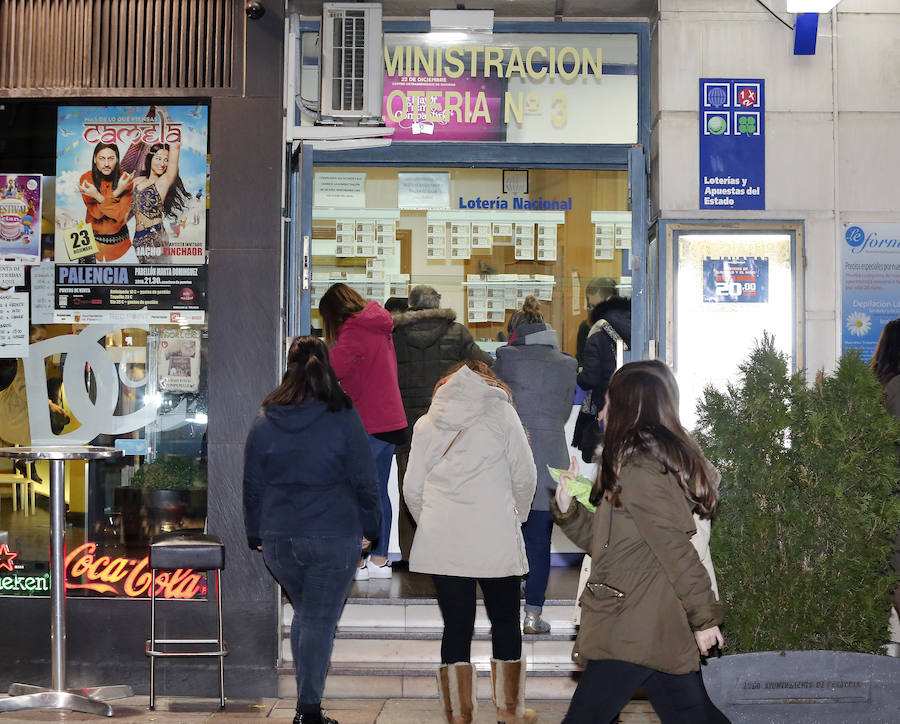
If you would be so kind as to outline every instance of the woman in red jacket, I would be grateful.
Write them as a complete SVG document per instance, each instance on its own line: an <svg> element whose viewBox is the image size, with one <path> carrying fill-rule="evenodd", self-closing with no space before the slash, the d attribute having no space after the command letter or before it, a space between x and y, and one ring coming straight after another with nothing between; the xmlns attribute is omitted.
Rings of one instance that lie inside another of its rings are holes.
<svg viewBox="0 0 900 724"><path fill-rule="evenodd" d="M396 357L392 340L393 320L390 314L375 301L367 302L354 290L341 282L330 287L322 297L319 306L325 340L330 348L330 360L344 390L351 398L362 419L376 463L381 493L383 514L379 540L375 541L368 561L363 562L356 574L357 580L366 580L370 577L387 578L392 574L387 558L391 526L392 510L387 488L395 445L405 442L407 435L407 423L399 390Z"/></svg>

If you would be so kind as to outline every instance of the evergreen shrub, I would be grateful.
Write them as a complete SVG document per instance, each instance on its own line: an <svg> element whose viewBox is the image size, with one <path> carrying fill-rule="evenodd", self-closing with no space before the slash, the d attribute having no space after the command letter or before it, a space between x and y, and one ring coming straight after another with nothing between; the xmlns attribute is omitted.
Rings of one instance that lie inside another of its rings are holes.
<svg viewBox="0 0 900 724"><path fill-rule="evenodd" d="M192 461L183 456L169 455L143 465L135 471L130 483L130 487L154 490L187 490L206 487L205 481Z"/></svg>
<svg viewBox="0 0 900 724"><path fill-rule="evenodd" d="M722 392L708 386L699 405L698 441L709 459L721 471L720 502L712 533L711 548L721 596L726 607L725 633L730 653L775 650L837 650L880 654L888 640L890 596L898 577L890 569L890 551L900 520L898 447L900 423L885 412L882 388L857 352L846 353L832 376L820 373L812 386L805 385L802 373L790 374L786 357L775 349L772 337L765 336L740 368L740 380Z"/></svg>

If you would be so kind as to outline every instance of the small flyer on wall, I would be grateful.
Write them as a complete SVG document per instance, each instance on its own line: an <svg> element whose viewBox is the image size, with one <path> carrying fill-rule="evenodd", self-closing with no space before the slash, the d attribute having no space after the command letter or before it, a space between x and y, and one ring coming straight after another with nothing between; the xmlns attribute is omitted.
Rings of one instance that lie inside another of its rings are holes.
<svg viewBox="0 0 900 724"><path fill-rule="evenodd" d="M718 259L707 258L703 260L703 303L764 303L768 302L769 272L769 260L765 258L736 258L727 257Z"/></svg>
<svg viewBox="0 0 900 724"><path fill-rule="evenodd" d="M55 262L194 265L205 262L208 158L208 109L205 105L171 106L60 106L57 125Z"/></svg>
<svg viewBox="0 0 900 724"><path fill-rule="evenodd" d="M41 174L6 174L0 173L0 259L13 259L36 263L40 261L41 241Z"/></svg>
<svg viewBox="0 0 900 724"><path fill-rule="evenodd" d="M165 329L160 332L160 337L157 370L159 388L164 391L176 393L197 392L199 384L201 331L193 329Z"/></svg>
<svg viewBox="0 0 900 724"><path fill-rule="evenodd" d="M29 301L27 292L7 292L0 295L0 357L5 358L27 357L29 353L29 332L28 313Z"/></svg>
<svg viewBox="0 0 900 724"><path fill-rule="evenodd" d="M892 320L900 317L900 223L844 223L844 240L842 248L842 352L858 348L864 360L871 359L884 326Z"/></svg>
<svg viewBox="0 0 900 724"><path fill-rule="evenodd" d="M56 268L54 321L64 323L125 322L149 324L164 324L179 323L204 324L207 301L207 266L195 266L65 265L57 264Z"/></svg>

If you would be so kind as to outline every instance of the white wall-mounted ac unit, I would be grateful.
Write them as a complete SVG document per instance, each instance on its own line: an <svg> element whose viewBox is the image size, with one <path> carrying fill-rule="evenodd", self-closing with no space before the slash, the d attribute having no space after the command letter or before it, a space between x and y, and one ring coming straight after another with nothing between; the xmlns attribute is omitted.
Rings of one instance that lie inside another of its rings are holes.
<svg viewBox="0 0 900 724"><path fill-rule="evenodd" d="M318 123L340 125L354 123L365 125L383 125L382 111L384 67L383 52L382 7L380 3L324 3L321 28L320 99Z"/></svg>

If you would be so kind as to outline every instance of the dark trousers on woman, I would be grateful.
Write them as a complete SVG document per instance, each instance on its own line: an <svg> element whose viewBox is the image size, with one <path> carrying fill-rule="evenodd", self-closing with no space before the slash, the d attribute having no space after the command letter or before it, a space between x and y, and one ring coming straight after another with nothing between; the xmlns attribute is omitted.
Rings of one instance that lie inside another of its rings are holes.
<svg viewBox="0 0 900 724"><path fill-rule="evenodd" d="M590 660L582 673L568 710L562 724L604 724L613 720L627 703L638 688L643 686L662 724L728 724L729 720L716 708L709 698L699 671L680 675L666 674L640 665L618 660Z"/></svg>
<svg viewBox="0 0 900 724"><path fill-rule="evenodd" d="M448 664L470 661L476 614L476 582L481 586L486 610L491 626L493 659L513 661L521 658L520 607L520 575L501 578L474 578L438 575L433 575L438 602L444 622L441 650L441 663Z"/></svg>
<svg viewBox="0 0 900 724"><path fill-rule="evenodd" d="M525 584L525 604L524 608L527 613L541 614L549 578L551 538L553 521L551 513L547 511L532 510L529 515L528 520L522 525L522 529L529 569Z"/></svg>
<svg viewBox="0 0 900 724"><path fill-rule="evenodd" d="M268 539L263 542L264 559L269 569L287 594L293 606L293 617L291 627L291 646L296 672L299 711L318 713L333 645L334 632L359 561L360 537L301 537Z"/></svg>

